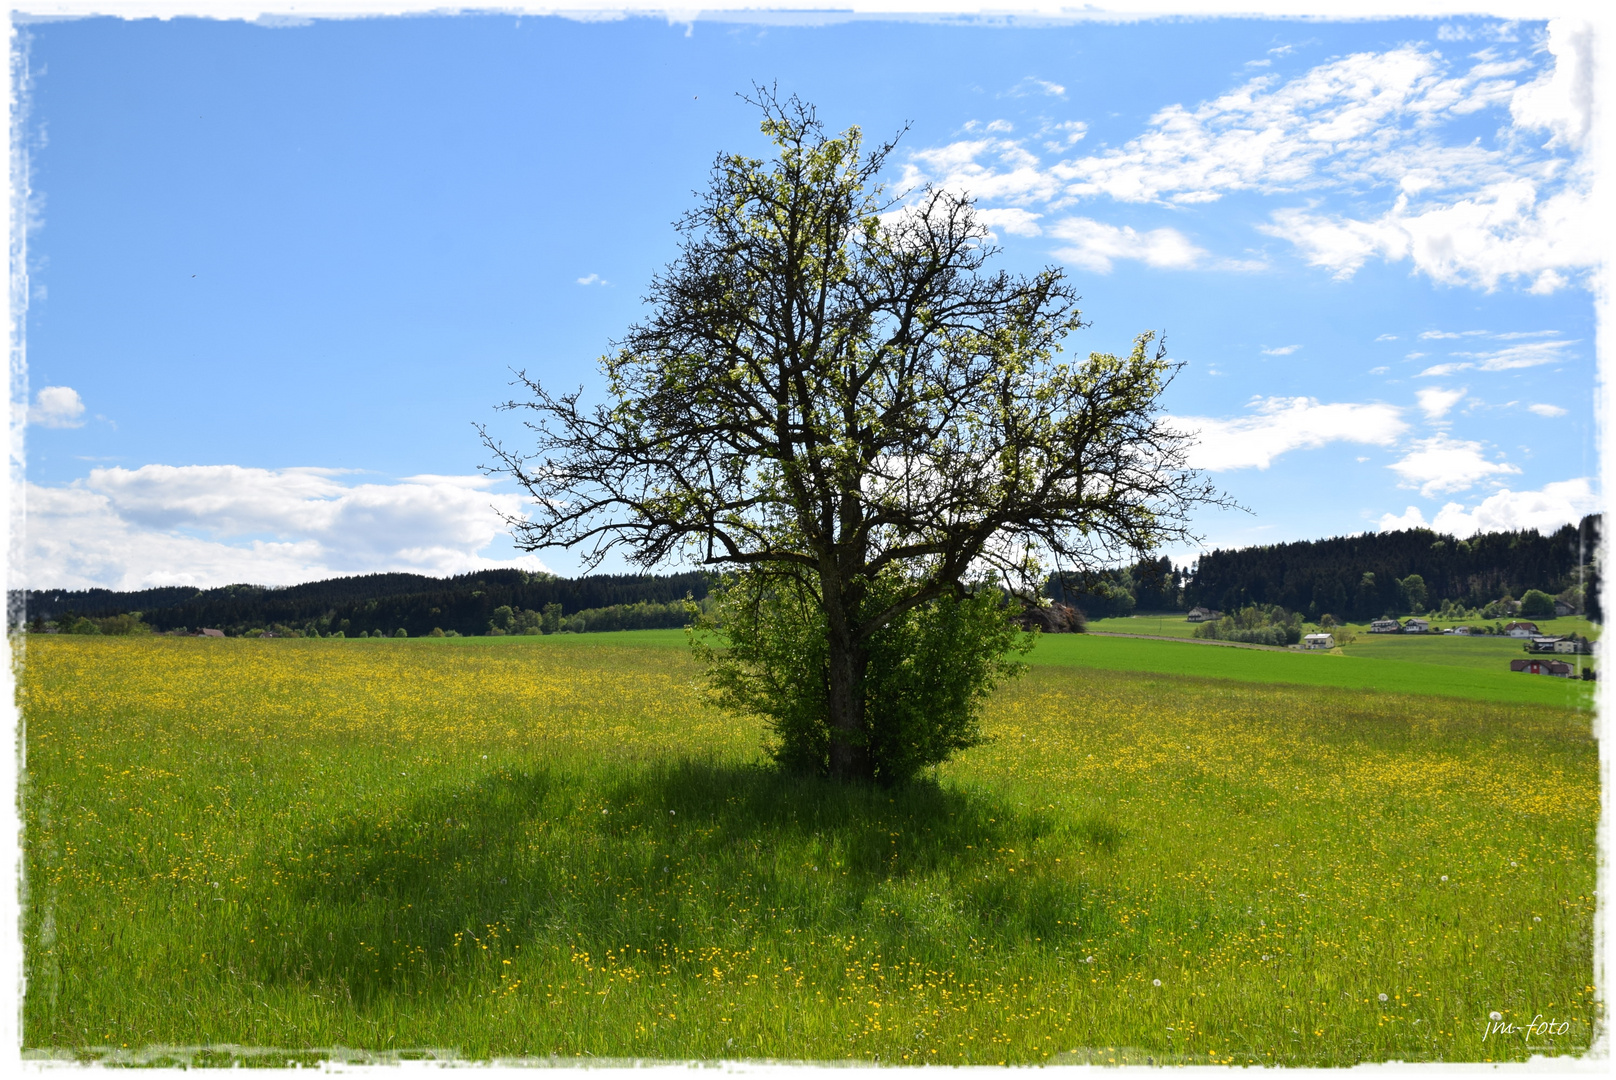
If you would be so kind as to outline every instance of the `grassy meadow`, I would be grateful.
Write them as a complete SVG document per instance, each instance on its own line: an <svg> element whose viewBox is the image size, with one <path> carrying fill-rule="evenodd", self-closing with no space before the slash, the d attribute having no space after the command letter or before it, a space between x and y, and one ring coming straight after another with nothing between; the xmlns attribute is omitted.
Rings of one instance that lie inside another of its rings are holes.
<svg viewBox="0 0 1616 1080"><path fill-rule="evenodd" d="M990 741L904 791L850 789L767 769L759 725L714 712L676 631L538 638L384 641L28 637L18 682L25 723L25 1049L104 1058L149 1047L276 1046L315 1059L338 1047L490 1057L713 1058L949 1063L1116 1062L1343 1065L1380 1060L1498 1061L1585 1050L1599 1016L1591 979L1599 763L1584 702L1483 701L1431 693L1299 682L1305 673L1400 662L1149 642L1155 659L1124 670L1115 639L1046 639L1030 672L990 702ZM1201 658L1295 662L1280 674L1150 670ZM1521 1027L1538 1015L1566 1025L1550 1034L1483 1036L1490 1010Z"/></svg>

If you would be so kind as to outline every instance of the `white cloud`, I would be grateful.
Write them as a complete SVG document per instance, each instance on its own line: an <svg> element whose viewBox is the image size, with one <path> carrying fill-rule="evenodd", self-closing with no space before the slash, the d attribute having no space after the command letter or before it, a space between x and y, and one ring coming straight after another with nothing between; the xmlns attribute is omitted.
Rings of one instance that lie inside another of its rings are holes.
<svg viewBox="0 0 1616 1080"><path fill-rule="evenodd" d="M1476 286L1491 291L1504 279L1533 278L1533 292L1550 292L1570 282L1558 270L1590 269L1598 264L1600 256L1591 191L1571 186L1541 198L1540 184L1531 178L1512 178L1483 186L1449 203L1414 207L1406 194L1400 195L1391 209L1372 221L1293 208L1276 211L1262 231L1292 243L1310 264L1330 270L1338 280L1349 278L1372 257L1391 263L1411 259L1416 270L1443 284Z"/></svg>
<svg viewBox="0 0 1616 1080"><path fill-rule="evenodd" d="M1237 189L1276 192L1301 191L1368 179L1397 182L1416 172L1408 159L1416 149L1434 184L1444 184L1487 165L1487 152L1470 146L1448 148L1422 137L1425 131L1484 102L1504 103L1515 83L1485 78L1490 72L1468 71L1450 75L1439 53L1408 45L1382 53L1361 53L1334 59L1286 81L1265 74L1193 109L1174 104L1153 115L1146 131L1121 147L1054 166L1053 171L1066 182L1069 195L1104 195L1124 201L1207 202Z"/></svg>
<svg viewBox="0 0 1616 1080"><path fill-rule="evenodd" d="M1394 515L1388 512L1380 517L1377 528L1381 532L1387 532L1429 527L1421 511L1416 506L1409 506L1403 515Z"/></svg>
<svg viewBox="0 0 1616 1080"><path fill-rule="evenodd" d="M1555 405L1543 403L1535 403L1528 406L1529 411L1540 416L1551 418L1561 417L1567 414L1567 409Z"/></svg>
<svg viewBox="0 0 1616 1080"><path fill-rule="evenodd" d="M1433 365L1419 372L1416 377L1443 377L1461 371L1473 369L1475 365L1463 362Z"/></svg>
<svg viewBox="0 0 1616 1080"><path fill-rule="evenodd" d="M1374 375L1384 374L1388 372L1389 368L1385 366L1377 366L1377 367L1370 369L1368 373Z"/></svg>
<svg viewBox="0 0 1616 1080"><path fill-rule="evenodd" d="M1049 228L1049 233L1067 244L1053 252L1057 257L1085 269L1108 274L1115 259L1136 259L1156 268L1191 268L1207 253L1176 230L1164 227L1140 233L1130 227L1117 227L1087 218L1072 217L1060 220Z"/></svg>
<svg viewBox="0 0 1616 1080"><path fill-rule="evenodd" d="M1438 494L1467 490L1479 482L1493 476L1519 473L1521 469L1507 463L1490 461L1484 456L1482 443L1453 439L1444 434L1414 442L1414 447L1400 460L1388 466L1401 477L1401 486L1418 488L1423 496L1428 498Z"/></svg>
<svg viewBox="0 0 1616 1080"><path fill-rule="evenodd" d="M1382 334L1373 340L1376 342L1391 341L1399 340L1398 336L1393 334Z"/></svg>
<svg viewBox="0 0 1616 1080"><path fill-rule="evenodd" d="M1397 408L1386 404L1333 403L1324 405L1312 398L1268 398L1254 403L1255 415L1229 419L1187 416L1166 418L1171 425L1199 439L1189 461L1194 467L1214 472L1243 468L1267 469L1276 457L1293 450L1318 448L1335 441L1385 445L1394 441L1408 429Z"/></svg>
<svg viewBox="0 0 1616 1080"><path fill-rule="evenodd" d="M1048 203L1055 210L1094 197L1191 208L1239 191L1308 198L1306 205L1275 209L1261 231L1288 241L1305 260L1346 279L1370 260L1405 262L1437 282L1492 289L1509 280L1542 294L1569 286L1601 259L1592 198L1593 170L1579 153L1589 127L1591 38L1587 27L1552 21L1546 52L1490 46L1464 61L1422 44L1333 58L1291 78L1263 73L1199 105L1170 104L1151 117L1142 132L1122 145L1047 162L1020 139L973 138L912 154L902 184L931 182L1001 204ZM1482 109L1499 118L1498 134L1485 142L1469 133ZM1352 198L1353 211L1324 204L1337 194ZM1069 146L1046 140L1042 147L1057 158Z"/></svg>
<svg viewBox="0 0 1616 1080"><path fill-rule="evenodd" d="M1513 91L1510 100L1510 110L1516 124L1522 128L1551 132L1550 144L1582 145L1591 125L1593 83L1592 35L1588 26L1557 18L1548 25L1548 48L1556 56L1555 66L1532 82Z"/></svg>
<svg viewBox="0 0 1616 1080"><path fill-rule="evenodd" d="M1459 332L1450 332L1434 331L1425 331L1419 334L1420 340L1459 339L1477 336L1486 336L1488 331L1480 330L1474 330Z"/></svg>
<svg viewBox="0 0 1616 1080"><path fill-rule="evenodd" d="M979 222L990 230L1000 230L1015 235L1031 237L1041 235L1042 229L1036 222L1044 215L1017 208L979 210L976 215Z"/></svg>
<svg viewBox="0 0 1616 1080"><path fill-rule="evenodd" d="M1528 292L1535 295L1550 295L1570 284L1570 280L1554 269L1544 269L1539 272L1532 285L1528 288Z"/></svg>
<svg viewBox="0 0 1616 1080"><path fill-rule="evenodd" d="M137 469L105 468L62 488L27 484L27 517L23 559L30 587L138 588L164 584L215 585L236 582L280 585L344 574L404 570L443 575L497 564L543 569L532 556L502 562L477 555L505 530L499 513L520 513L519 497L487 491L488 478L423 476L396 483L343 483L337 470L148 465Z"/></svg>
<svg viewBox="0 0 1616 1080"><path fill-rule="evenodd" d="M1587 477L1547 484L1539 491L1513 492L1506 489L1491 495L1469 510L1457 502L1447 503L1437 514L1431 526L1438 531L1464 537L1480 532L1532 529L1549 532L1600 509L1600 500L1594 493Z"/></svg>
<svg viewBox="0 0 1616 1080"><path fill-rule="evenodd" d="M1467 393L1467 389L1447 390L1437 387L1427 387L1416 392L1419 406L1429 421L1441 420Z"/></svg>
<svg viewBox="0 0 1616 1080"><path fill-rule="evenodd" d="M1283 356L1290 355L1302 347L1298 344L1272 348L1265 348L1261 350L1263 355L1278 356Z"/></svg>
<svg viewBox="0 0 1616 1080"><path fill-rule="evenodd" d="M1088 125L1081 121L1067 121L1047 125L1039 131L1038 136L1043 139L1042 146L1051 153L1058 153L1073 146L1086 136Z"/></svg>
<svg viewBox="0 0 1616 1080"><path fill-rule="evenodd" d="M37 393L34 405L28 411L28 423L35 426L54 428L73 428L82 426L85 407L77 391L67 386L46 386Z"/></svg>
<svg viewBox="0 0 1616 1080"><path fill-rule="evenodd" d="M608 286L610 283L595 273L591 273L583 277L576 278L577 284L585 286L595 285Z"/></svg>

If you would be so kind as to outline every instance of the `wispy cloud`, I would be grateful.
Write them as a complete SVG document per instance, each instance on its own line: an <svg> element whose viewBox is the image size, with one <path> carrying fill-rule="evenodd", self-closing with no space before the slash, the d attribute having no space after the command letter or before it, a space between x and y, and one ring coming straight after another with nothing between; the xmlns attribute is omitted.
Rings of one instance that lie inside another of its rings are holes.
<svg viewBox="0 0 1616 1080"><path fill-rule="evenodd" d="M1088 199L1192 208L1240 191L1308 201L1274 209L1260 231L1285 240L1305 260L1345 279L1371 260L1406 262L1435 281L1492 289L1508 279L1545 293L1571 285L1572 275L1597 265L1600 255L1591 202L1592 171L1581 156L1591 105L1588 32L1577 25L1551 22L1547 53L1522 46L1506 55L1498 45L1461 61L1421 44L1333 58L1293 77L1260 74L1199 105L1172 104L1158 111L1135 138L1087 155L1046 160L1033 140L974 137L913 153L902 181L906 187L928 181L971 194L986 204L1022 207L1045 204L1053 213ZM1487 146L1457 128L1486 110L1501 118L1500 135ZM1325 203L1337 194L1351 194L1353 210ZM1041 149L1058 156L1066 147L1046 141Z"/></svg>
<svg viewBox="0 0 1616 1080"><path fill-rule="evenodd" d="M1475 362L1479 371L1503 371L1540 366L1566 360L1565 351L1578 342L1574 340L1527 342L1490 351L1469 351L1455 352L1451 355L1468 358Z"/></svg>
<svg viewBox="0 0 1616 1080"><path fill-rule="evenodd" d="M1263 348L1261 351L1263 355L1276 356L1286 356L1292 354L1302 347L1298 344L1271 348Z"/></svg>
<svg viewBox="0 0 1616 1080"><path fill-rule="evenodd" d="M1528 406L1529 411L1537 415L1548 418L1556 418L1567 415L1567 409L1552 404L1542 403L1533 403Z"/></svg>
<svg viewBox="0 0 1616 1080"><path fill-rule="evenodd" d="M1444 377L1462 371L1474 369L1474 364L1463 362L1456 362L1434 365L1429 367L1418 373L1416 377Z"/></svg>
<svg viewBox="0 0 1616 1080"><path fill-rule="evenodd" d="M1027 76L1006 92L1006 96L1019 97L1036 95L1062 98L1066 97L1066 87L1052 81L1040 79L1032 76Z"/></svg>
<svg viewBox="0 0 1616 1080"><path fill-rule="evenodd" d="M595 273L591 273L587 275L576 279L576 283L583 286L599 285L600 286L608 286L610 283L599 275Z"/></svg>
<svg viewBox="0 0 1616 1080"><path fill-rule="evenodd" d="M1454 351L1449 355L1466 359L1442 363L1425 368L1415 377L1443 377L1463 371L1499 372L1535 367L1569 360L1568 351L1579 342L1573 339L1525 341L1495 349ZM1540 336L1536 333L1529 334L1493 334L1494 339L1507 340ZM1424 357L1425 353L1409 353L1408 359Z"/></svg>

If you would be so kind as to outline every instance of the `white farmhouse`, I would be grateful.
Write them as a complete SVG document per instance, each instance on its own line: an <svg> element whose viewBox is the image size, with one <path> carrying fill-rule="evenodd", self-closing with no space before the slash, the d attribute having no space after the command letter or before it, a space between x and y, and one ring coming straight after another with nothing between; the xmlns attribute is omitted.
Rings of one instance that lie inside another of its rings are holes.
<svg viewBox="0 0 1616 1080"><path fill-rule="evenodd" d="M1336 644L1332 634L1328 633L1315 633L1304 636L1301 647L1305 650L1327 650L1335 648Z"/></svg>

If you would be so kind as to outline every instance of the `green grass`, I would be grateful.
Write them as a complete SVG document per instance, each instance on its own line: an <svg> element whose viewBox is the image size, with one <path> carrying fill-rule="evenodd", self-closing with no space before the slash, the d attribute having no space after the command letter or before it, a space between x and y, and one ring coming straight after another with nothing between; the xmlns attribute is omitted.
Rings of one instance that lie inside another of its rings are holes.
<svg viewBox="0 0 1616 1080"><path fill-rule="evenodd" d="M1029 658L1032 664L1090 668L1114 672L1178 674L1269 684L1283 684L1461 698L1476 701L1551 705L1575 709L1592 708L1592 683L1508 672L1507 659L1522 655L1519 642L1492 670L1417 660L1388 658L1401 647L1416 644L1417 639L1400 639L1394 647L1367 646L1381 655L1349 656L1083 635L1045 635ZM1430 642L1434 650L1449 642Z"/></svg>
<svg viewBox="0 0 1616 1080"><path fill-rule="evenodd" d="M1383 1060L1519 1060L1544 1050L1481 1035L1490 1009L1522 1024L1538 1013L1571 1024L1546 1052L1580 1052L1599 1016L1591 982L1599 759L1586 714L1551 707L1102 670L1111 644L1344 668L1396 663L1097 638L1045 639L1032 672L992 700L985 744L913 788L889 793L778 775L762 763L759 726L710 711L688 655L649 634L449 642L30 639L19 685L26 717L24 1047L110 1060L151 1047L278 1047L311 1061L338 1047L479 1057L736 1058L957 1063L1096 1061L1346 1064ZM161 1052L158 1059L227 1063L230 1052Z"/></svg>
<svg viewBox="0 0 1616 1080"><path fill-rule="evenodd" d="M1184 613L1151 614L1090 620L1087 627L1093 632L1131 634L1191 638L1200 624L1187 621Z"/></svg>
<svg viewBox="0 0 1616 1080"><path fill-rule="evenodd" d="M1493 673L1508 672L1510 661L1530 655L1525 650L1523 640L1497 636L1399 635L1366 635L1340 647L1344 655L1355 657L1392 660L1465 668ZM1564 655L1555 657L1576 665L1592 663L1593 656Z"/></svg>

